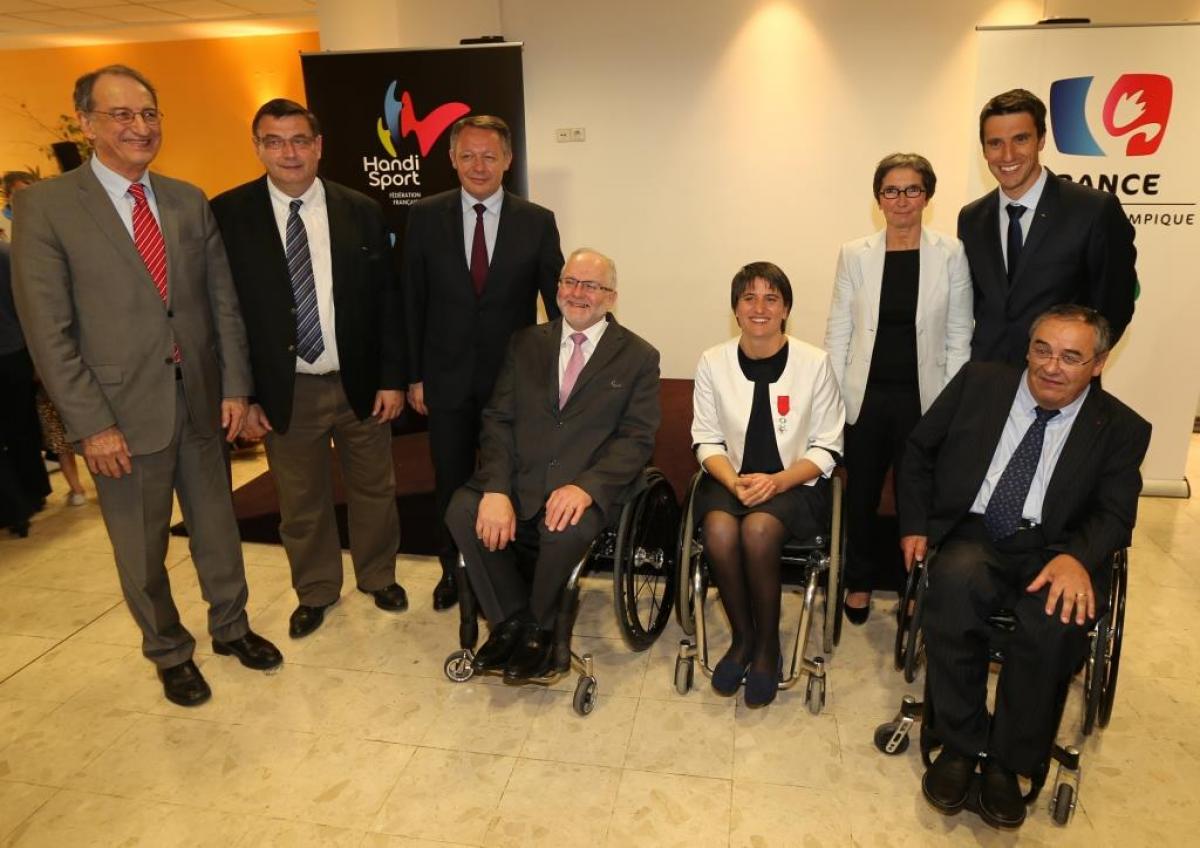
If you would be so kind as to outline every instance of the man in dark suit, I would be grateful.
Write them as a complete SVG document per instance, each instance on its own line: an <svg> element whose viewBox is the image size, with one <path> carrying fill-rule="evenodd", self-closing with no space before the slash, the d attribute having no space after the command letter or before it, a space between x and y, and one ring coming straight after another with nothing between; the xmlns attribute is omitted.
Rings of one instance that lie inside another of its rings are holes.
<svg viewBox="0 0 1200 848"><path fill-rule="evenodd" d="M379 609L402 612L407 606L406 594L394 577L399 534L389 422L403 410L406 373L400 325L400 302L394 274L389 232L378 204L364 195L316 176L323 141L316 117L301 104L278 98L260 106L251 126L256 150L268 173L215 198L212 205L222 231L247 327L256 392L247 417L246 435L265 438L269 464L280 497L281 533L299 602L289 621L289 634L297 639L319 628L327 608L339 599L343 573L331 475L331 439L336 447L346 491L352 561L359 590L372 595Z"/></svg>
<svg viewBox="0 0 1200 848"><path fill-rule="evenodd" d="M197 187L147 171L161 144L161 116L153 86L134 69L114 64L83 76L75 84L75 104L80 123L95 152L89 162L63 176L38 183L17 194L14 260L16 302L34 363L72 442L78 442L95 482L127 605L143 633L143 654L156 665L168 700L187 706L203 703L212 693L192 658L194 639L180 622L164 565L174 493L178 494L196 570L209 608L208 623L215 653L235 655L248 668L267 669L283 662L276 647L249 629L245 608L248 592L221 436L231 442L240 431L252 385L246 338L221 238L207 201Z"/></svg>
<svg viewBox="0 0 1200 848"><path fill-rule="evenodd" d="M971 361L999 361L1023 368L1030 324L1035 317L1054 304L1075 303L1090 306L1106 317L1117 342L1132 317L1137 284L1133 228L1114 195L1058 178L1038 161L1046 139L1046 107L1039 98L1024 89L1015 89L991 98L980 114L980 140L988 166L999 187L963 208L958 217L958 235L965 247L974 284L975 329L972 344Z"/></svg>
<svg viewBox="0 0 1200 848"><path fill-rule="evenodd" d="M1129 544L1141 485L1139 467L1149 444L1150 424L1091 381L1101 374L1112 340L1106 319L1088 307L1061 304L1038 316L1031 329L1025 372L997 363L969 363L949 384L911 433L899 476L899 515L906 566L924 557L929 546L940 546L931 562L924 619L929 693L943 750L924 777L923 792L936 808L953 813L964 805L980 756L985 756L979 810L989 824L1018 827L1026 816L1016 774L1031 775L1048 757L1054 740L1057 701L1086 651L1086 622L1104 611L1111 554ZM989 725L987 694L989 615L1001 608L1013 609L1017 618L1000 675L995 713Z"/></svg>
<svg viewBox="0 0 1200 848"><path fill-rule="evenodd" d="M611 260L595 251L582 248L572 253L560 275L558 301L563 317L513 334L491 401L483 412L479 471L454 496L445 519L463 555L471 582L490 625L490 636L474 658L477 670L504 668L507 679L519 680L542 676L550 669L553 627L561 592L574 565L632 492L650 458L660 418L658 351L607 315L616 298L616 270ZM518 553L537 559L531 586L526 584L517 562Z"/></svg>
<svg viewBox="0 0 1200 848"><path fill-rule="evenodd" d="M556 281L563 262L553 213L504 190L500 183L512 160L511 137L507 123L494 116L474 116L460 119L450 131L450 156L462 186L415 203L409 212L403 257L403 283L410 372L409 400L418 412L428 415L438 514L443 516L453 494L474 472L481 411L490 398L510 334L537 321L536 299L540 291L549 319L559 315L555 300ZM447 609L455 604L454 569L457 554L448 536L440 556L444 575L432 594L434 609Z"/></svg>

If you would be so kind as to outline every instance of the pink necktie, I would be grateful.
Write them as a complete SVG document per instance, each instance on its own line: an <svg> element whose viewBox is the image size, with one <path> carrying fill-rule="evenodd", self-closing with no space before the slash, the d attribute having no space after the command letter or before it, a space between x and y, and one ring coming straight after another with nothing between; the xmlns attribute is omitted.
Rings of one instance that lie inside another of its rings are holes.
<svg viewBox="0 0 1200 848"><path fill-rule="evenodd" d="M582 347L587 338L585 334L576 332L569 337L575 345L568 362L562 380L560 390L560 409L565 406L577 379L584 366L584 357Z"/></svg>

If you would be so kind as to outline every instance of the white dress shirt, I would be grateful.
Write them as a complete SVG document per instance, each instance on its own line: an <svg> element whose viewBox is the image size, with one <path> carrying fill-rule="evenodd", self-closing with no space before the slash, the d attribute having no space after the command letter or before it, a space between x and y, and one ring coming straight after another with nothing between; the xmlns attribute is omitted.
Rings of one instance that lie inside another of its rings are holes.
<svg viewBox="0 0 1200 848"><path fill-rule="evenodd" d="M587 338L581 345L585 366L592 356L601 337L606 329L608 321L606 317L585 330L579 331L570 326L569 322L563 319L558 368L558 381L561 390L563 378L570 358L575 346L571 336L577 332L583 332Z"/></svg>
<svg viewBox="0 0 1200 848"><path fill-rule="evenodd" d="M1026 207L1027 211L1020 217L1020 224L1022 231L1022 245L1027 241L1030 228L1036 213L1036 209L1048 178L1048 171L1044 166L1040 166L1041 170L1039 177L1031 187L1018 199L1009 198L1002 190L998 191L999 217L999 238L1006 269L1008 261L1007 253L1008 247L1008 234L1009 216L1007 206L1014 203Z"/></svg>
<svg viewBox="0 0 1200 848"><path fill-rule="evenodd" d="M461 190L463 216L465 259L469 269L477 218L477 214L473 206L481 202L486 208L483 214L484 233L489 265L494 252L504 192L502 188L489 197L481 201L476 199L465 190Z"/></svg>
<svg viewBox="0 0 1200 848"><path fill-rule="evenodd" d="M970 511L976 514L984 514L995 487L1026 432L1036 419L1034 411L1038 404L1028 387L1028 369L1022 375L999 442L994 453L985 478ZM1061 409L1060 413L1047 421L1040 458L1022 512L1022 517L1035 524L1041 524L1045 492L1079 410L1090 391L1090 385L1072 403Z"/></svg>
<svg viewBox="0 0 1200 848"><path fill-rule="evenodd" d="M324 346L323 352L312 364L296 356L296 372L307 374L326 374L339 370L335 326L335 311L333 295L332 266L328 218L325 193L322 181L318 179L298 198L293 198L279 190L268 177L267 184L272 206L282 244L287 245L287 224L292 200L297 199L303 201L298 214L305 227L313 270L318 312Z"/></svg>
<svg viewBox="0 0 1200 848"><path fill-rule="evenodd" d="M133 217L134 199L129 193L129 187L135 182L140 182L144 187L144 193L151 211L161 230L161 219L152 187L146 171L135 181L131 181L103 164L98 156L94 155L89 160L94 173L109 196L126 229L133 239ZM170 283L168 276L168 288Z"/></svg>

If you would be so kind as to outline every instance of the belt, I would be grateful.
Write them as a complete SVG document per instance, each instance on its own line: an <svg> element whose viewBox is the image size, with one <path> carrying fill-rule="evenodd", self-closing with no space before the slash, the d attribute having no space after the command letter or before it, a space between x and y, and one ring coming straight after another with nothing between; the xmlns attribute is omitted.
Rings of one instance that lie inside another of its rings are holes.
<svg viewBox="0 0 1200 848"><path fill-rule="evenodd" d="M180 382L183 378L182 368L178 365L176 365L174 370L175 376L175 380Z"/></svg>

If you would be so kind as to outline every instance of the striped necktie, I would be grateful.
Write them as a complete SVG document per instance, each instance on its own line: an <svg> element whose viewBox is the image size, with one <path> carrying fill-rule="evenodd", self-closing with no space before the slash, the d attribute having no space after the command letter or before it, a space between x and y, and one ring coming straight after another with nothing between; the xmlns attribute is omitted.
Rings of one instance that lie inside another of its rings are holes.
<svg viewBox="0 0 1200 848"><path fill-rule="evenodd" d="M306 362L313 363L324 351L315 286L315 280L305 226L298 213L304 201L295 199L290 202L290 209L286 226L286 242L285 249L296 310L297 336L296 353Z"/></svg>
<svg viewBox="0 0 1200 848"><path fill-rule="evenodd" d="M145 192L145 187L139 181L129 185L128 194L134 199L133 216L133 237L137 251L141 257L164 305L168 305L168 283L165 241L158 223L151 210ZM173 346L172 356L174 363L179 363L182 358L177 344Z"/></svg>

